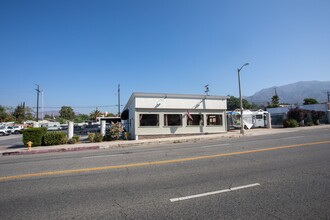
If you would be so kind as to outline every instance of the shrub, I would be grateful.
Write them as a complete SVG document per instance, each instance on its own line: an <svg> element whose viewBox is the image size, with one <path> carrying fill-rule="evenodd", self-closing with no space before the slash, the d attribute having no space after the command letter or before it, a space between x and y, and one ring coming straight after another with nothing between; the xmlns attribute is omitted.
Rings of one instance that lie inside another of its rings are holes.
<svg viewBox="0 0 330 220"><path fill-rule="evenodd" d="M307 111L305 112L304 125L308 126L312 126L313 124L312 115L311 117L311 112L309 111Z"/></svg>
<svg viewBox="0 0 330 220"><path fill-rule="evenodd" d="M29 128L24 130L23 133L23 143L26 147L27 145L27 144L30 140L32 143L32 147L39 146L43 145L43 138L47 131L47 128L43 127L39 128Z"/></svg>
<svg viewBox="0 0 330 220"><path fill-rule="evenodd" d="M304 110L297 108L293 109L291 109L288 113L288 119L293 119L297 121L297 122L301 122L304 118L305 114L304 115Z"/></svg>
<svg viewBox="0 0 330 220"><path fill-rule="evenodd" d="M320 123L320 121L319 121L325 114L324 112L318 111L311 111L311 115L313 122L315 125L319 125Z"/></svg>
<svg viewBox="0 0 330 220"><path fill-rule="evenodd" d="M66 133L62 132L47 132L44 136L44 142L46 146L56 145L65 144L66 144L68 140L67 139Z"/></svg>
<svg viewBox="0 0 330 220"><path fill-rule="evenodd" d="M94 142L95 134L96 133L89 133L88 138L90 142Z"/></svg>
<svg viewBox="0 0 330 220"><path fill-rule="evenodd" d="M115 123L111 122L110 133L111 139L114 140L119 140L124 129L123 130L123 125L119 122Z"/></svg>
<svg viewBox="0 0 330 220"><path fill-rule="evenodd" d="M96 133L94 139L95 142L102 142L103 138L103 135L100 133Z"/></svg>
<svg viewBox="0 0 330 220"><path fill-rule="evenodd" d="M283 121L283 125L285 128L290 127L298 127L298 122L294 119L287 119Z"/></svg>
<svg viewBox="0 0 330 220"><path fill-rule="evenodd" d="M125 140L129 140L130 138L130 133L128 132L124 132L124 138Z"/></svg>
<svg viewBox="0 0 330 220"><path fill-rule="evenodd" d="M76 144L77 143L76 139L72 138L73 139L69 139L67 143L70 144Z"/></svg>
<svg viewBox="0 0 330 220"><path fill-rule="evenodd" d="M111 141L111 135L110 134L106 134L103 138L103 141Z"/></svg>
<svg viewBox="0 0 330 220"><path fill-rule="evenodd" d="M80 141L80 137L78 136L73 136L72 139L75 140L75 143L79 143Z"/></svg>

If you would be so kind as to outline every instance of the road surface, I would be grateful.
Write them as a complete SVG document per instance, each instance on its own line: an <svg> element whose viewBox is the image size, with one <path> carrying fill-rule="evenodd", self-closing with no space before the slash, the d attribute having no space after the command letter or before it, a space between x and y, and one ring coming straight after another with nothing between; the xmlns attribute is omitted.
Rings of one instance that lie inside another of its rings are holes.
<svg viewBox="0 0 330 220"><path fill-rule="evenodd" d="M292 133L207 141L202 142L139 146L125 148L58 154L48 154L0 157L0 219L330 219L330 128L297 132Z"/></svg>

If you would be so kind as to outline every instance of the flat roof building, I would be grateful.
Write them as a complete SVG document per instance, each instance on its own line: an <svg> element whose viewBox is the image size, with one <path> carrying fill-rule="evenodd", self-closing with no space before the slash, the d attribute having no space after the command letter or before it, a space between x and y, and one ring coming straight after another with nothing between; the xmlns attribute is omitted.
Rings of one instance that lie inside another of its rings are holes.
<svg viewBox="0 0 330 220"><path fill-rule="evenodd" d="M226 132L226 122L227 96L190 95L180 94L141 93L133 93L125 107L121 116L124 121L125 119L125 128L130 134L132 139L139 139L163 137L178 135L207 134L208 133L219 133Z"/></svg>

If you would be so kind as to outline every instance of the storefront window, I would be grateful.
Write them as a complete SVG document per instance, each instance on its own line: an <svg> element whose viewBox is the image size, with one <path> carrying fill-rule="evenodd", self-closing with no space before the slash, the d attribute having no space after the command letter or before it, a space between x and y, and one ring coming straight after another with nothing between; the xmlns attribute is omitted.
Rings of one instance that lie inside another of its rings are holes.
<svg viewBox="0 0 330 220"><path fill-rule="evenodd" d="M202 126L204 125L203 120L203 115L199 114L190 114L190 116L187 115L187 126Z"/></svg>
<svg viewBox="0 0 330 220"><path fill-rule="evenodd" d="M211 126L218 125L216 126L223 125L222 115L207 115L207 125Z"/></svg>
<svg viewBox="0 0 330 220"><path fill-rule="evenodd" d="M164 114L164 126L182 126L182 115L180 114Z"/></svg>
<svg viewBox="0 0 330 220"><path fill-rule="evenodd" d="M140 124L141 128L143 126L159 126L159 115L157 114L140 114L139 117Z"/></svg>

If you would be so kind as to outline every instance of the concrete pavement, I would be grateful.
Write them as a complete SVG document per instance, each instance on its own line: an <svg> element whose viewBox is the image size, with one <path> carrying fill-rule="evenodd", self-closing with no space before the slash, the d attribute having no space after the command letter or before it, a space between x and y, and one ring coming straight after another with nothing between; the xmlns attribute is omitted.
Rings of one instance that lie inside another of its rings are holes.
<svg viewBox="0 0 330 220"><path fill-rule="evenodd" d="M30 151L26 148L17 149L13 150L13 149L0 150L0 154L4 156L15 155L39 154L43 153L64 152L102 149L124 147L146 144L176 143L188 142L193 141L201 141L205 139L212 139L233 138L237 138L244 137L240 134L240 130L232 130L226 133L197 135L181 137L175 137L152 139L140 140L118 141L103 142L93 143L82 143L61 145L33 147ZM254 136L284 133L299 131L304 131L314 129L323 129L330 128L330 125L319 125L317 126L306 127L288 128L276 128L272 129L262 128L258 128L249 130L245 130L245 137L250 136Z"/></svg>

